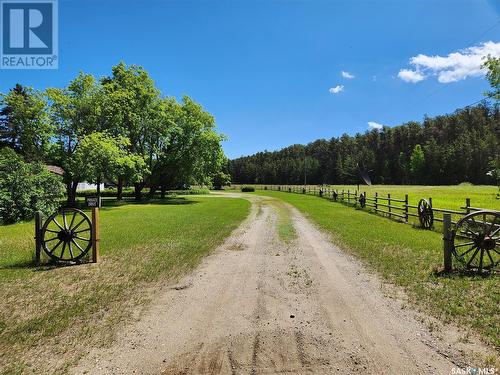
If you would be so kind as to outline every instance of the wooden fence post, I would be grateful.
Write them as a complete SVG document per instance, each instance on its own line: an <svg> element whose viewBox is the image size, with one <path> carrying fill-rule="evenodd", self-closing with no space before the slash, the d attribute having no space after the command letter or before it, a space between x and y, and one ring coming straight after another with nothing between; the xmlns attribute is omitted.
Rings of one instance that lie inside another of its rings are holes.
<svg viewBox="0 0 500 375"><path fill-rule="evenodd" d="M376 213L378 209L378 192L375 192L375 203L374 201L375 208Z"/></svg>
<svg viewBox="0 0 500 375"><path fill-rule="evenodd" d="M470 198L466 198L466 203L465 205L466 209L466 213L469 214L470 214L471 210L470 209L471 204L470 206Z"/></svg>
<svg viewBox="0 0 500 375"><path fill-rule="evenodd" d="M390 193L387 194L388 198L387 203L388 201L388 206L389 218L391 218L392 217L391 212L391 197Z"/></svg>
<svg viewBox="0 0 500 375"><path fill-rule="evenodd" d="M99 247L100 235L99 224L100 226L99 219L99 208L97 207L93 207L92 210L92 261L93 263L97 263L99 255Z"/></svg>
<svg viewBox="0 0 500 375"><path fill-rule="evenodd" d="M408 194L405 194L405 222L408 223L408 215L409 211L408 206L409 199L408 198Z"/></svg>
<svg viewBox="0 0 500 375"><path fill-rule="evenodd" d="M451 220L451 213L443 213L443 235L444 267L444 272L451 272L452 268L452 259L453 243L452 239Z"/></svg>
<svg viewBox="0 0 500 375"><path fill-rule="evenodd" d="M354 197L355 201L355 207L357 207L358 203L358 197L357 199L358 195L358 191L356 189Z"/></svg>
<svg viewBox="0 0 500 375"><path fill-rule="evenodd" d="M42 243L41 235L42 219L42 214L40 211L36 211L35 214L35 262L38 266L39 262L40 264Z"/></svg>

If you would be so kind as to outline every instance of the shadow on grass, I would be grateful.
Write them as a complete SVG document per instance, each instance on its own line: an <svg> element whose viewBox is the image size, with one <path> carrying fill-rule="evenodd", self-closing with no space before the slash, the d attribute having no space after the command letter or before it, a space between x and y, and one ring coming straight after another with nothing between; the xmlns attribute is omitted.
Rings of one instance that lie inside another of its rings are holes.
<svg viewBox="0 0 500 375"><path fill-rule="evenodd" d="M499 271L494 270L492 271L484 271L480 273L474 270L468 269L455 269L451 271L445 271L441 265L439 268L434 269L432 273L435 277L442 278L466 278L472 281L475 279L480 280L488 278L496 278L500 275Z"/></svg>
<svg viewBox="0 0 500 375"><path fill-rule="evenodd" d="M82 260L75 262L59 262L51 260L41 263L37 263L33 260L22 260L12 264L0 266L0 270L9 270L30 269L34 272L47 271L67 267L82 265L92 263L88 260Z"/></svg>
<svg viewBox="0 0 500 375"><path fill-rule="evenodd" d="M144 200L138 201L132 198L130 198L118 201L114 198L107 199L103 198L101 210L108 210L113 208L125 206L130 205L185 205L196 204L200 203L200 202L184 197L169 197L162 199L154 199ZM85 209L87 208L83 202L79 204L79 209Z"/></svg>

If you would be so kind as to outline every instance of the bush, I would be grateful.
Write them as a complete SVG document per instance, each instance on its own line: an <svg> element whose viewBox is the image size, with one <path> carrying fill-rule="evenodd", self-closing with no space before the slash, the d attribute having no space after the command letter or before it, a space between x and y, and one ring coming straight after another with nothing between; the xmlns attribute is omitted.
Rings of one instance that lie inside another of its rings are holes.
<svg viewBox="0 0 500 375"><path fill-rule="evenodd" d="M241 188L241 191L244 192L253 192L255 191L254 187L249 186L245 186Z"/></svg>
<svg viewBox="0 0 500 375"><path fill-rule="evenodd" d="M59 200L63 197L64 187L60 177L50 172L43 164L37 163L27 163L11 149L4 148L0 150L0 222L5 224L12 223L22 220L29 220L33 218L35 211L41 211L46 215L52 214L60 205Z"/></svg>

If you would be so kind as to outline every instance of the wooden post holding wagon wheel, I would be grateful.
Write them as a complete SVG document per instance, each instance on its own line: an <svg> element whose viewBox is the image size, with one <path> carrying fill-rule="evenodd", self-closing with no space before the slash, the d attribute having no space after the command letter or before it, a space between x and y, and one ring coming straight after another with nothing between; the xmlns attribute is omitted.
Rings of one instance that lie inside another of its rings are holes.
<svg viewBox="0 0 500 375"><path fill-rule="evenodd" d="M498 269L500 258L500 212L492 211L476 211L464 217L458 221L452 235L453 243L453 254L459 265L465 269L472 270L482 273L485 271L493 272Z"/></svg>
<svg viewBox="0 0 500 375"><path fill-rule="evenodd" d="M431 229L433 225L434 217L434 216L431 204L425 199L421 199L418 204L417 208L419 220L421 227L425 229Z"/></svg>
<svg viewBox="0 0 500 375"><path fill-rule="evenodd" d="M99 235L98 228L98 207L93 207L92 221L83 211L73 208L63 208L49 216L37 233L36 241L47 255L53 260L59 262L77 262L81 259L92 249L92 262L97 261Z"/></svg>

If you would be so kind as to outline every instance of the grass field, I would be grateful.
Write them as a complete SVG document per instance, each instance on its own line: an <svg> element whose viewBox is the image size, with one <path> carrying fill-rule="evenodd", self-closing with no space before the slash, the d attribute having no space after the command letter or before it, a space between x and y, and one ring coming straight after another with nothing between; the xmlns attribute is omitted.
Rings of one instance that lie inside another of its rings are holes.
<svg viewBox="0 0 500 375"><path fill-rule="evenodd" d="M334 240L344 249L353 253L375 269L388 281L404 288L416 306L423 309L443 321L452 321L478 334L498 349L500 348L500 315L498 311L500 304L500 297L498 277L477 277L454 274L450 276L439 276L434 270L442 264L442 235L436 232L422 230L334 202L308 195L269 191L257 191L258 194L279 198L291 204L307 215L310 219L331 235Z"/></svg>
<svg viewBox="0 0 500 375"><path fill-rule="evenodd" d="M206 197L176 197L148 204L130 204L114 207L104 207L101 211L101 261L97 264L85 264L76 266L56 267L49 265L33 267L32 262L34 245L33 234L33 222L0 227L0 349L0 374L40 373L64 373L68 365L79 359L90 347L98 347L111 341L116 331L117 323L133 318L133 314L154 292L154 286L165 280L174 280L198 264L200 260L219 244L248 214L250 204L247 200L238 199Z"/></svg>
<svg viewBox="0 0 500 375"><path fill-rule="evenodd" d="M497 195L499 191L498 187L494 186L481 186L467 185L445 186L419 186L397 185L373 185L371 186L360 186L360 192L366 192L368 196L373 196L375 192L382 196L387 196L388 192L393 197L404 199L405 194L409 194L409 204L416 205L421 198L427 198L432 197L434 207L458 210L465 204L465 198L471 198L471 206L481 208L486 208L500 210L500 200ZM331 187L338 190L353 191L357 189L357 185L332 185Z"/></svg>

